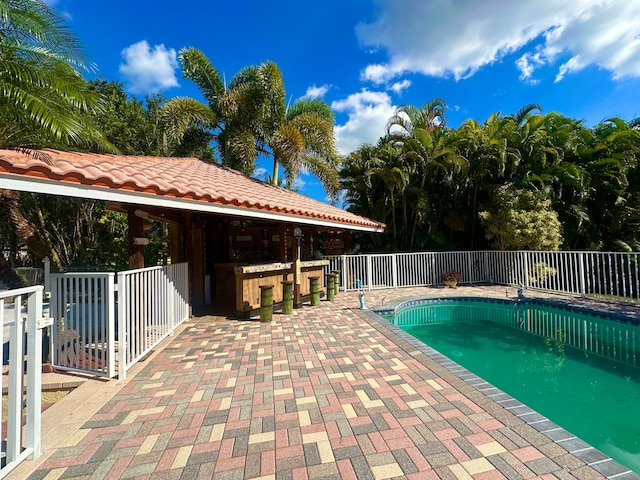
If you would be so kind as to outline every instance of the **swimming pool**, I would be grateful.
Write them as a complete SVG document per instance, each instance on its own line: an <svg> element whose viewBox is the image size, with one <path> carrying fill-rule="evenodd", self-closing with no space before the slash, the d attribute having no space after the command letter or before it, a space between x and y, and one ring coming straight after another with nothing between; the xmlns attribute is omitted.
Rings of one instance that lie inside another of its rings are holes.
<svg viewBox="0 0 640 480"><path fill-rule="evenodd" d="M600 312L559 306L547 301L532 299L520 301L474 298L425 299L406 303L379 313L411 335L535 410L549 419L634 471L640 473L640 326L637 319L623 316L608 318Z"/></svg>

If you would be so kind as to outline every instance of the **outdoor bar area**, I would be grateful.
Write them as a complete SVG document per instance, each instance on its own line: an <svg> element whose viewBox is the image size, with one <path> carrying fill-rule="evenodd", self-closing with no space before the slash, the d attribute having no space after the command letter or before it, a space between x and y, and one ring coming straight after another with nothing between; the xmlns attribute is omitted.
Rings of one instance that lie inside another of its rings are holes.
<svg viewBox="0 0 640 480"><path fill-rule="evenodd" d="M330 263L323 256L351 253L351 231L381 233L385 225L299 194L246 176L232 169L195 158L150 157L71 152L46 149L34 156L21 152L0 150L0 176L8 189L104 201L106 209L127 215L129 268L135 271L160 265L157 258L152 259L150 244L160 245L163 252L162 265L188 263L188 304L193 313L213 311L242 318L251 318L259 315L261 291L270 285L274 307L279 308L286 291L293 290L293 307L300 307L314 291L326 292L326 266Z"/></svg>
<svg viewBox="0 0 640 480"><path fill-rule="evenodd" d="M190 264L191 305L198 312L215 311L245 319L259 316L261 289L270 285L275 310L279 310L288 283L293 292L293 306L297 308L310 299L313 278L321 295L326 292L325 268L330 262L323 259L324 255L335 255L348 253L351 246L351 235L347 229L330 228L309 224L273 221L269 219L237 217L202 212L183 214L140 206L132 207L107 201L107 208L114 211L129 212L129 227L134 236L131 242L131 253L134 258L144 236L150 222L167 223L168 239L171 262L186 261Z"/></svg>
<svg viewBox="0 0 640 480"><path fill-rule="evenodd" d="M350 243L349 232L323 229L312 226L296 226L258 221L232 220L216 227L225 231L212 232L214 237L224 245L214 245L209 251L217 251L213 274L207 277L212 282L216 305L232 309L234 315L244 318L255 316L260 308L261 287L272 286L273 303L277 309L285 297L285 290L289 283L293 290L293 303L296 308L309 299L313 280L322 294L326 291L324 268L330 262L322 259L323 255L345 253Z"/></svg>

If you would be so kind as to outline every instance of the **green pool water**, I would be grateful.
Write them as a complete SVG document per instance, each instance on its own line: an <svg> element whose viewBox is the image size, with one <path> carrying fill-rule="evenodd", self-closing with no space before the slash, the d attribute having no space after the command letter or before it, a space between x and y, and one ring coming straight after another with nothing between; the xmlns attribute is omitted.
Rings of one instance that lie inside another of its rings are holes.
<svg viewBox="0 0 640 480"><path fill-rule="evenodd" d="M431 323L427 325L401 325L405 331L484 379L634 471L640 474L640 368L628 365L567 345L558 339L572 335L565 326L551 329L553 338L546 338L504 323L504 317L498 323L490 318L474 319L473 308L464 308L467 319L451 314L451 307L442 310L444 322L438 322L438 313L433 313L433 306L410 307L425 310L425 316ZM509 312L510 306L490 307ZM413 318L420 318L420 314L413 311ZM522 327L524 323L521 317L517 323ZM597 325L604 325L600 318Z"/></svg>

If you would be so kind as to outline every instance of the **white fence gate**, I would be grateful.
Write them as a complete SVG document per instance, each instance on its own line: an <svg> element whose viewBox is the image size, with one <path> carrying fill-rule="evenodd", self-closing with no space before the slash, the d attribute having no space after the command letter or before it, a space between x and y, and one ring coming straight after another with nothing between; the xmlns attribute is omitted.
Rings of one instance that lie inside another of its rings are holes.
<svg viewBox="0 0 640 480"><path fill-rule="evenodd" d="M630 301L640 301L640 253L612 252L508 251L465 251L461 252L427 252L331 256L325 257L330 263L325 268L325 273L337 270L341 272L341 288L347 290L363 290L435 285L440 283L440 274L454 269L462 274L464 283L479 283L486 282L507 285L521 285L526 288L589 297Z"/></svg>
<svg viewBox="0 0 640 480"><path fill-rule="evenodd" d="M50 355L52 365L61 370L78 370L113 378L115 374L115 294L114 273L75 272L73 273L51 274L51 285L50 314L54 320L51 330Z"/></svg>
<svg viewBox="0 0 640 480"><path fill-rule="evenodd" d="M9 340L8 359L8 375L0 375L0 388L7 389L8 403L6 432L0 427L1 459L0 478L4 478L8 474L25 459L38 457L41 453L41 418L42 330L47 324L47 320L43 318L42 311L43 286L33 286L24 288L0 292L0 345L4 345L7 335ZM3 408L0 402L0 417Z"/></svg>
<svg viewBox="0 0 640 480"><path fill-rule="evenodd" d="M51 275L51 295L50 310L53 320L50 347L52 365L57 369L81 371L103 376L125 378L128 369L143 357L164 338L173 333L174 329L189 317L188 290L188 263L169 265L115 273L76 272Z"/></svg>

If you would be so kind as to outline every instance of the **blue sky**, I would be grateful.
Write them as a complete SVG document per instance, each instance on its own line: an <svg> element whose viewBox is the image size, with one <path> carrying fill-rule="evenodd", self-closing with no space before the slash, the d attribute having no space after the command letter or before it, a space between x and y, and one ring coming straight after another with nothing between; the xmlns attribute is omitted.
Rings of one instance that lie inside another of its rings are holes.
<svg viewBox="0 0 640 480"><path fill-rule="evenodd" d="M347 154L363 143L375 143L384 133L384 124L399 104L422 105L434 97L442 98L448 106L446 121L453 128L470 117L482 123L492 112L514 113L528 103L539 103L546 112L555 111L584 121L589 127L613 115L628 120L640 116L640 0L532 0L323 0L319 1L281 0L196 1L46 0L68 23L97 67L97 72L89 75L122 82L129 94L140 96L161 91L166 97L187 96L201 98L192 82L182 79L177 54L182 47L194 47L204 52L215 67L229 79L245 66L272 60L282 69L287 95L293 100L311 95L324 98L336 112L336 138L340 153ZM316 179L303 173L298 180L301 192L321 200L325 196Z"/></svg>

